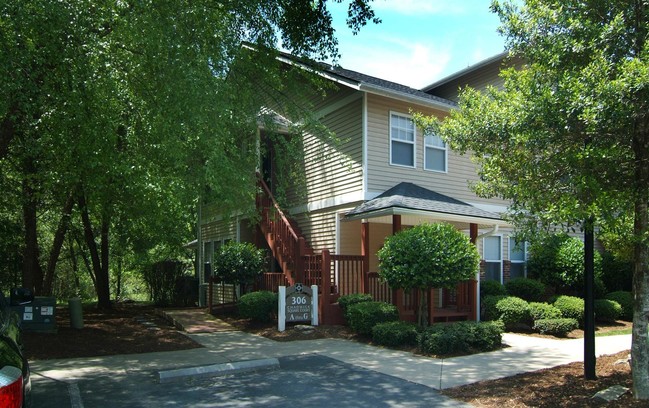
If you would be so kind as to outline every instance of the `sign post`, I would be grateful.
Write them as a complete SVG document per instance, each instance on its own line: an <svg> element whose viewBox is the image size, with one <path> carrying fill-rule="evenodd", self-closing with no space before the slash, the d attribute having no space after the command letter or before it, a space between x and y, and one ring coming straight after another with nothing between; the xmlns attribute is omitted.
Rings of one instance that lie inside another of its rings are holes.
<svg viewBox="0 0 649 408"><path fill-rule="evenodd" d="M281 333L285 330L286 322L297 322L310 321L313 326L318 326L318 299L317 284L310 287L305 286L298 282L294 286L287 287L283 286L279 286L278 317L278 329Z"/></svg>

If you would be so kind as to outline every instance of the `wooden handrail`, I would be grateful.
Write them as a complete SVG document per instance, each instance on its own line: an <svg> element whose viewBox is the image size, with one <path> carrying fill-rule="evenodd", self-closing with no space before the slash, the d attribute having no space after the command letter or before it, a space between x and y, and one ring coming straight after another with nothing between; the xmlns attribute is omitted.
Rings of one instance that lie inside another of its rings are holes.
<svg viewBox="0 0 649 408"><path fill-rule="evenodd" d="M268 186L262 178L260 173L256 173L260 184L266 195L279 215L281 220L285 224L288 231L297 243L298 237L297 233L293 229L291 225L276 201Z"/></svg>

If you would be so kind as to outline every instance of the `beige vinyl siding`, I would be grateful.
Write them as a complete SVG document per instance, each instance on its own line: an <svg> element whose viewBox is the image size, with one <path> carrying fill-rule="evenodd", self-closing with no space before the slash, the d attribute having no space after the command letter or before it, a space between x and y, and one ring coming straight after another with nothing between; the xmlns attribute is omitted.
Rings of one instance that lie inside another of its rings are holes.
<svg viewBox="0 0 649 408"><path fill-rule="evenodd" d="M320 120L331 131L335 133L340 142L338 146L327 143L313 135L306 135L304 142L305 155L304 160L304 167L306 178L307 199L309 203L330 199L337 196L362 191L362 98L358 98L329 113ZM342 98L332 97L331 102L334 103ZM348 92L343 92L342 97L349 96Z"/></svg>
<svg viewBox="0 0 649 408"><path fill-rule="evenodd" d="M429 92L437 96L457 102L459 99L459 89L467 86L482 91L489 85L499 88L503 86L503 80L498 76L502 62L501 61L497 61L480 70L472 72L467 75L451 81L445 84L440 86Z"/></svg>
<svg viewBox="0 0 649 408"><path fill-rule="evenodd" d="M325 211L317 211L307 212L295 215L294 218L298 223L307 242L311 248L318 252L324 249L329 249L333 254L335 251L336 222L336 211L327 210Z"/></svg>
<svg viewBox="0 0 649 408"><path fill-rule="evenodd" d="M442 118L446 113L410 105L383 97L374 95L368 95L368 122L367 175L368 183L367 190L371 193L381 193L403 181L411 182L420 186L457 199L474 203L481 203L499 205L506 205L505 201L496 199L488 200L479 198L469 189L468 182L473 181L479 181L475 166L468 155L460 155L449 149L447 155L447 172L440 172L424 170L424 143L421 129L417 129L415 152L415 168L390 165L390 151L389 118L391 112L408 115L411 109L429 115L436 115Z"/></svg>
<svg viewBox="0 0 649 408"><path fill-rule="evenodd" d="M237 223L235 217L227 220L219 220L202 223L201 227L202 239L203 242L216 241L227 239L236 240L237 234Z"/></svg>

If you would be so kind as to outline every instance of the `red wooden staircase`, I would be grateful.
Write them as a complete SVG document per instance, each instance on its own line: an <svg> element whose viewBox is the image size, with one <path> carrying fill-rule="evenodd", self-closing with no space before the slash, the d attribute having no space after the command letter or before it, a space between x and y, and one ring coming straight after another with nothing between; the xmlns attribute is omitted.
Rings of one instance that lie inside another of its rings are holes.
<svg viewBox="0 0 649 408"><path fill-rule="evenodd" d="M257 208L260 209L261 217L259 227L274 257L279 264L287 281L292 285L296 282L303 282L304 261L303 257L306 255L313 255L313 251L307 243L304 237L299 233L299 229L290 222L281 209L272 194L268 186L260 176L259 178L260 192L257 197Z"/></svg>

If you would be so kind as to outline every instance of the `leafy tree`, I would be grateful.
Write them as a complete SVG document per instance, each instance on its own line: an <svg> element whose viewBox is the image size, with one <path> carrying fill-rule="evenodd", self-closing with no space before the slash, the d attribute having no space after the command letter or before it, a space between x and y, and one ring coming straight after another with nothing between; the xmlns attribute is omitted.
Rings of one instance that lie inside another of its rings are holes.
<svg viewBox="0 0 649 408"><path fill-rule="evenodd" d="M532 242L528 262L528 272L530 277L538 279L545 284L552 287L561 294L571 294L583 293L584 271L584 245L582 241L566 234L552 234ZM602 256L597 252L594 256L595 279L603 286L601 282L602 270ZM606 291L602 290L599 296L604 296Z"/></svg>
<svg viewBox="0 0 649 408"><path fill-rule="evenodd" d="M22 213L22 283L43 295L51 291L57 263L71 225L80 225L90 272L101 307L110 307L110 264L113 239L120 255L127 251L146 251L157 244L178 245L191 237L190 219L198 196L217 202L223 212L241 210L240 203L255 197L256 133L260 108L267 103L298 109L286 101L299 94L298 81L287 80L298 70L281 69L273 49L281 39L282 47L300 57L337 58L337 45L326 1L254 1L216 3L209 1L100 1L8 0L0 4L0 146L0 185L11 184L12 200L3 201L0 214ZM356 31L368 21L378 21L369 5L372 0L350 0L348 26ZM241 47L245 40L254 45L254 52Z"/></svg>
<svg viewBox="0 0 649 408"><path fill-rule="evenodd" d="M427 306L427 292L432 288L452 288L462 281L474 278L479 264L479 255L475 245L471 244L469 238L450 224L443 223L421 224L402 231L386 238L384 245L377 254L380 262L379 276L392 288L408 290L419 289L419 301L418 324L425 327L428 323Z"/></svg>
<svg viewBox="0 0 649 408"><path fill-rule="evenodd" d="M633 249L634 277L634 325L632 347L632 368L635 398L649 400L649 342L647 338L649 299L649 76L648 52L649 10L645 1L621 1L527 0L523 2L494 2L492 8L500 17L509 52L523 61L521 68L505 69L501 75L504 80L503 90L492 88L482 93L467 88L461 95L459 107L437 130L453 149L463 152L472 151L480 169L481 181L475 185L476 192L484 197L498 196L511 201L510 216L521 227L584 226L583 220L591 219L604 231L623 227L623 220L633 220L632 232L626 234Z"/></svg>
<svg viewBox="0 0 649 408"><path fill-rule="evenodd" d="M213 273L224 282L241 285L243 286L254 283L255 279L263 272L264 262L264 255L263 250L257 249L252 243L242 243L230 242L222 247L215 255L214 260Z"/></svg>

